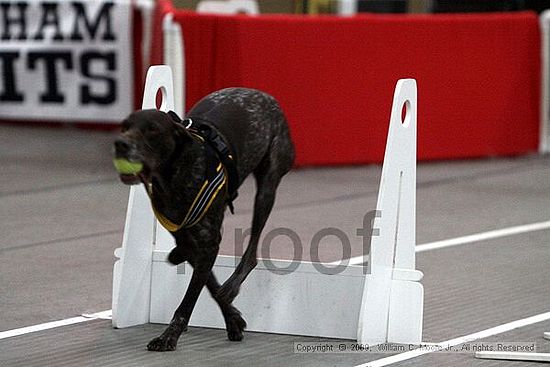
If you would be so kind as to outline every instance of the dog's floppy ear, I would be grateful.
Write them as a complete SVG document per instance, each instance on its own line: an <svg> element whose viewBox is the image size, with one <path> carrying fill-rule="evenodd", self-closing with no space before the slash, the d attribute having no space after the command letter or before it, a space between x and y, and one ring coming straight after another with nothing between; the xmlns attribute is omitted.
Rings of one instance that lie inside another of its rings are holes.
<svg viewBox="0 0 550 367"><path fill-rule="evenodd" d="M165 113L171 118L171 120L177 124L182 124L182 120L177 114L177 113L171 110Z"/></svg>
<svg viewBox="0 0 550 367"><path fill-rule="evenodd" d="M178 139L179 139L182 141L194 140L190 134L187 130L182 124L176 123L174 127L175 127L175 133Z"/></svg>
<svg viewBox="0 0 550 367"><path fill-rule="evenodd" d="M184 141L187 140L192 140L192 137L187 130L179 116L173 111L168 111L167 114L172 121L173 121L176 134L178 138Z"/></svg>

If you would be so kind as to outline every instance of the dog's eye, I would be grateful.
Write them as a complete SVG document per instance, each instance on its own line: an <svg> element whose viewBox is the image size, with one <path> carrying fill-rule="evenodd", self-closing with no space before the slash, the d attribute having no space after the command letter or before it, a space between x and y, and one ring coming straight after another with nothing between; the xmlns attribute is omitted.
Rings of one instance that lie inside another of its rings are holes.
<svg viewBox="0 0 550 367"><path fill-rule="evenodd" d="M129 129L129 124L130 126L129 122L127 122L126 120L122 122L121 127L121 132L123 133Z"/></svg>
<svg viewBox="0 0 550 367"><path fill-rule="evenodd" d="M159 130L157 126L153 125L148 125L146 129L146 133L152 134L156 134L159 133Z"/></svg>

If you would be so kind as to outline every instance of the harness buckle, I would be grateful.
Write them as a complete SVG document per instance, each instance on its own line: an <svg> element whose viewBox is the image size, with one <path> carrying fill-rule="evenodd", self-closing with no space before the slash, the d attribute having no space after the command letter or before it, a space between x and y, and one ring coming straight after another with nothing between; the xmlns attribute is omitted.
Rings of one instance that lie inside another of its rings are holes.
<svg viewBox="0 0 550 367"><path fill-rule="evenodd" d="M184 119L182 122L187 121L189 122L185 125L186 130L187 129L189 129L193 124L193 120L189 118Z"/></svg>

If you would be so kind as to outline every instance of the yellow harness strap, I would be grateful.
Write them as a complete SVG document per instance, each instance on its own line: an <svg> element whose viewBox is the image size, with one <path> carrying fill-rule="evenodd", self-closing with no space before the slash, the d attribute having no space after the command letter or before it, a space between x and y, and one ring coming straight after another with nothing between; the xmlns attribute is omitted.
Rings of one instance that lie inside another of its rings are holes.
<svg viewBox="0 0 550 367"><path fill-rule="evenodd" d="M201 187L186 214L183 220L180 224L176 224L167 218L155 208L152 199L152 187L147 186L147 191L150 198L154 214L161 225L170 232L175 232L183 228L189 228L195 225L202 219L221 190L227 184L227 175L224 167L220 162L216 169L216 176L210 181L206 178ZM192 134L194 138L203 142L205 141L202 137L196 134Z"/></svg>

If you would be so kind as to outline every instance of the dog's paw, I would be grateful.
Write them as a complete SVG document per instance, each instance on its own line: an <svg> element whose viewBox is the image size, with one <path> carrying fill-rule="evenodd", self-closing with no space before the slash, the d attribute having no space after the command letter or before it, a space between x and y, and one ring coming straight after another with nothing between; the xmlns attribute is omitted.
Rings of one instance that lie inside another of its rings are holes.
<svg viewBox="0 0 550 367"><path fill-rule="evenodd" d="M236 312L234 313L226 319L226 327L228 339L231 341L242 341L243 337L243 332L247 325L245 320L242 317L239 312L235 309Z"/></svg>
<svg viewBox="0 0 550 367"><path fill-rule="evenodd" d="M147 348L150 351L156 351L160 352L169 351L173 351L176 349L177 343L177 338L174 338L161 336L156 338L155 338L148 343Z"/></svg>
<svg viewBox="0 0 550 367"><path fill-rule="evenodd" d="M240 289L239 286L234 286L230 283L226 283L221 286L216 295L217 298L221 301L228 304L231 304L238 294Z"/></svg>

